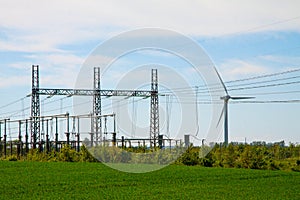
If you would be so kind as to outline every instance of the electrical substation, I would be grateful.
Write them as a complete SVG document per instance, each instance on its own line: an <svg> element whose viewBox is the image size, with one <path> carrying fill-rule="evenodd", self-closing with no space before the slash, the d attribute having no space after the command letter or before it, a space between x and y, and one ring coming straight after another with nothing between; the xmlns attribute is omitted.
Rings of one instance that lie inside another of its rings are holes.
<svg viewBox="0 0 300 200"><path fill-rule="evenodd" d="M31 94L27 96L32 98L30 107L31 111L31 117L16 120L7 118L0 120L0 154L5 156L15 154L20 155L24 155L31 149L38 149L45 152L55 151L59 151L63 145L68 145L80 152L80 146L85 145L91 147L99 145L114 146L123 148L135 145L149 148L164 147L167 142L169 146L174 145L181 141L169 138L165 138L160 134L159 115L158 69L151 69L151 86L150 90L110 90L101 88L100 71L99 67L94 67L94 82L93 89L66 89L40 88L40 84L39 65L32 65L32 85ZM116 113L102 113L101 100L102 97L111 97L113 96L119 96L127 98L131 97L146 98L150 99L149 137L141 138L127 138L117 134ZM90 96L93 100L93 110L89 113L78 115L72 115L68 113L60 113L52 115L41 115L41 96L46 96L50 98L57 95L70 97L75 96ZM89 137L83 140L80 128L83 120L89 120L90 126ZM14 140L8 137L9 129L13 124L18 127L18 137ZM108 130L108 120L112 125L112 130ZM64 135L64 140L59 139L59 135Z"/></svg>

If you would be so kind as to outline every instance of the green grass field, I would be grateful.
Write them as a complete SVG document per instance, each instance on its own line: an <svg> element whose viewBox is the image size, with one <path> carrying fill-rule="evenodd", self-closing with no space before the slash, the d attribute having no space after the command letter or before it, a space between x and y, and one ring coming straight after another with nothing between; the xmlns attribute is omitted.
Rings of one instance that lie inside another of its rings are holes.
<svg viewBox="0 0 300 200"><path fill-rule="evenodd" d="M0 198L3 199L300 199L300 173L294 172L235 169L193 167L173 165L167 167L161 170L143 174L131 174L117 171L109 168L99 163L91 163L43 162L16 162L0 161L0 174L1 178L0 187Z"/></svg>

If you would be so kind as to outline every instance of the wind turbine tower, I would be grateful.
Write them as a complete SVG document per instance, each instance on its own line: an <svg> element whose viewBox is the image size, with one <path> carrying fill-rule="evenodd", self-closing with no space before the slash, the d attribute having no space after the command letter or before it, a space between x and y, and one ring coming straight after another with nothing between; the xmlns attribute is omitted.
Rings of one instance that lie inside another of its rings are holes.
<svg viewBox="0 0 300 200"><path fill-rule="evenodd" d="M219 119L217 125L218 126L220 122L223 115L224 115L224 142L225 146L227 146L229 141L228 136L228 103L230 99L235 100L237 100L252 99L256 97L245 97L237 96L233 97L229 95L226 87L221 77L216 68L215 69L215 70L222 84L226 94L225 96L219 98L222 99L224 101L224 105Z"/></svg>

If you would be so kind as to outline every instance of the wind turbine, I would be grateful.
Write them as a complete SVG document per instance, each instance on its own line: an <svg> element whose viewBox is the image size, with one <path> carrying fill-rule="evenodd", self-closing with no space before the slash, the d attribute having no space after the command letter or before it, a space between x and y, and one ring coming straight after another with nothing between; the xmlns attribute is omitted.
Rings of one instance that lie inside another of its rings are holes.
<svg viewBox="0 0 300 200"><path fill-rule="evenodd" d="M224 105L219 119L217 125L218 126L223 115L224 115L224 143L226 147L228 144L228 103L230 99L235 100L252 99L256 97L244 97L236 96L234 97L229 95L226 87L220 75L216 69L215 67L215 70L221 82L226 94L226 95L219 98L222 100L224 100Z"/></svg>

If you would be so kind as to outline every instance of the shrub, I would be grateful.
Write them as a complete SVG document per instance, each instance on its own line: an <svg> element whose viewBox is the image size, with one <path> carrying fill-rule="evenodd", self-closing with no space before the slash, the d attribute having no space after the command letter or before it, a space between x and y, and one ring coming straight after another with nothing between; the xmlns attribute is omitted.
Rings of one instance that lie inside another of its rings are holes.
<svg viewBox="0 0 300 200"><path fill-rule="evenodd" d="M178 162L183 164L186 165L190 166L197 165L200 163L199 154L199 148L196 148L191 146L187 148L186 152L184 152L182 156L181 155L177 161Z"/></svg>
<svg viewBox="0 0 300 200"><path fill-rule="evenodd" d="M291 168L293 170L291 171L300 172L300 165L296 165L298 166L295 166Z"/></svg>
<svg viewBox="0 0 300 200"><path fill-rule="evenodd" d="M5 160L10 161L18 161L18 159L16 155L10 155L12 156L8 156Z"/></svg>

